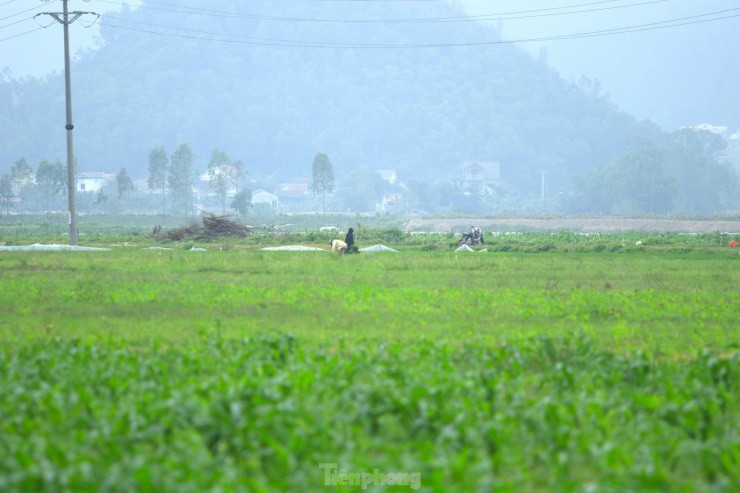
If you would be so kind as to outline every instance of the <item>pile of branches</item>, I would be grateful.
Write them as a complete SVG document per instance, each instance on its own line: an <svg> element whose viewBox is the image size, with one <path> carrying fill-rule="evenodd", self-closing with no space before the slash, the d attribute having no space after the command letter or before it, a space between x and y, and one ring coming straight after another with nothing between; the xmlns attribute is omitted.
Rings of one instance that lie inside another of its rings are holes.
<svg viewBox="0 0 740 493"><path fill-rule="evenodd" d="M247 226L227 218L231 216L217 216L212 213L205 213L202 218L203 227L206 238L211 238L228 236L245 237L252 233Z"/></svg>
<svg viewBox="0 0 740 493"><path fill-rule="evenodd" d="M174 229L163 233L160 226L155 226L151 236L160 239L164 239L173 241L192 240L208 240L223 237L245 237L251 234L251 230L246 226L238 222L229 219L229 215L221 216L216 216L215 214L205 212L202 216L202 225L194 222L189 225Z"/></svg>

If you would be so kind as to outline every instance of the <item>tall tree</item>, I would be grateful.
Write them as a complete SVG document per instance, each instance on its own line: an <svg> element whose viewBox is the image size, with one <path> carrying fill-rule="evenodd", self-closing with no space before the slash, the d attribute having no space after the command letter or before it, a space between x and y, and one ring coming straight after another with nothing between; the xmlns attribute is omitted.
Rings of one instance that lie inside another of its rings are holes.
<svg viewBox="0 0 740 493"><path fill-rule="evenodd" d="M117 186L118 198L120 199L127 193L133 192L135 188L132 180L128 174L125 167L122 167L119 171L116 176L116 182Z"/></svg>
<svg viewBox="0 0 740 493"><path fill-rule="evenodd" d="M225 214L226 208L226 198L228 194L236 189L238 178L236 168L233 166L229 157L225 152L213 149L208 165L209 188L216 193L222 206L222 214Z"/></svg>
<svg viewBox="0 0 740 493"><path fill-rule="evenodd" d="M162 195L162 214L164 218L166 210L166 193L169 159L164 147L160 146L149 152L149 168L148 186L149 190L160 190Z"/></svg>
<svg viewBox="0 0 740 493"><path fill-rule="evenodd" d="M246 167L245 163L241 160L235 160L232 164L236 171L236 189L241 189L241 179L244 177L249 176L249 172Z"/></svg>
<svg viewBox="0 0 740 493"><path fill-rule="evenodd" d="M236 211L239 216L246 217L251 209L252 192L248 189L243 189L234 196L230 206Z"/></svg>
<svg viewBox="0 0 740 493"><path fill-rule="evenodd" d="M58 159L53 165L45 159L40 162L36 171L36 181L38 188L45 200L46 210L50 210L50 202L52 197L63 195L66 190L66 169Z"/></svg>
<svg viewBox="0 0 740 493"><path fill-rule="evenodd" d="M0 177L0 214L4 208L7 213L13 205L13 199L15 195L13 191L12 183L10 175L6 173Z"/></svg>
<svg viewBox="0 0 740 493"><path fill-rule="evenodd" d="M723 209L726 198L735 196L736 176L730 162L724 158L724 152L728 145L721 135L710 131L690 128L683 128L666 135L664 144L668 158L669 170L678 182L678 192L675 203L675 210L686 213L703 214Z"/></svg>
<svg viewBox="0 0 740 493"><path fill-rule="evenodd" d="M24 157L22 157L16 161L10 171L11 182L15 193L20 198L20 212L23 213L25 199L29 189L34 185L34 175L33 170Z"/></svg>
<svg viewBox="0 0 740 493"><path fill-rule="evenodd" d="M644 145L631 149L615 161L607 173L606 178L611 187L611 191L615 194L612 200L612 213L622 214L641 213L645 212L658 214L667 212L671 210L677 187L674 179L665 172L665 154L653 145Z"/></svg>
<svg viewBox="0 0 740 493"><path fill-rule="evenodd" d="M333 166L326 153L317 153L314 159L312 169L313 180L312 189L313 193L318 196L321 196L322 202L322 213L325 217L325 197L333 191L334 187L334 179Z"/></svg>
<svg viewBox="0 0 740 493"><path fill-rule="evenodd" d="M358 170L349 174L342 180L337 188L335 199L340 203L343 209L348 209L355 212L360 211L375 211L385 193L388 184L384 181L379 173L366 165L362 165Z"/></svg>
<svg viewBox="0 0 740 493"><path fill-rule="evenodd" d="M180 143L170 158L170 165L168 178L168 182L172 195L174 201L179 203L184 209L186 219L188 218L192 201L192 189L194 181L193 177L194 171L194 155L187 143Z"/></svg>

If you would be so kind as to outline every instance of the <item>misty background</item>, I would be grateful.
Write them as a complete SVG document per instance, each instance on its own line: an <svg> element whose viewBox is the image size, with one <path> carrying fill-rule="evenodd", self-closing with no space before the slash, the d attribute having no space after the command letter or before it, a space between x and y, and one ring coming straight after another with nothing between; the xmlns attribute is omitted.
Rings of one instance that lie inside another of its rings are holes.
<svg viewBox="0 0 740 493"><path fill-rule="evenodd" d="M195 172L205 172L216 148L242 164L250 176L243 186L275 192L285 183L310 182L313 157L321 151L330 157L337 181L333 200L338 210L368 210L388 196L397 197L399 211L551 212L631 214L679 212L697 214L738 211L736 175L740 158L740 65L738 61L740 2L725 0L699 1L443 1L213 1L126 2L70 0L70 10L99 12L100 19L85 14L70 26L76 158L78 171L115 173L124 168L133 179L147 179L151 150L161 148L172 154L183 142L193 151ZM62 26L43 12L60 12L61 1L16 0L0 4L0 137L0 175L10 173L22 157L32 166L65 158ZM465 189L465 165L497 162L497 177L483 190ZM396 180L378 179L378 170L394 170Z"/></svg>

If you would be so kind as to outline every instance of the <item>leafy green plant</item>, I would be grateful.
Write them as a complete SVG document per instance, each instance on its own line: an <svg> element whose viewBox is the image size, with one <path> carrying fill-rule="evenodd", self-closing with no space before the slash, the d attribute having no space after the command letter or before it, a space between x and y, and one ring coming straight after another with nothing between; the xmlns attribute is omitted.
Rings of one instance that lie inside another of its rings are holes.
<svg viewBox="0 0 740 493"><path fill-rule="evenodd" d="M445 248L424 252L428 237L396 254L331 255L327 252L273 252L245 249L149 250L129 245L93 252L2 252L0 262L0 491L207 491L327 491L320 463L333 463L349 471L403 471L420 473L422 488L431 491L517 490L522 491L734 491L737 487L738 282L735 252L697 242L703 253L671 253L664 251L592 252L592 239L563 235L513 235L499 243L516 250L506 253L457 254ZM542 240L556 251L522 253ZM357 491L357 486L339 486L338 491Z"/></svg>

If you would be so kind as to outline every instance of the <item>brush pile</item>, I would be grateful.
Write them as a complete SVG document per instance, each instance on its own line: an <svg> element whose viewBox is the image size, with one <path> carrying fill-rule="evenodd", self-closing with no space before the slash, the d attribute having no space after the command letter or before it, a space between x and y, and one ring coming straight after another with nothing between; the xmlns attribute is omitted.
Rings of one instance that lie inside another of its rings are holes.
<svg viewBox="0 0 740 493"><path fill-rule="evenodd" d="M212 213L205 213L202 218L203 227L206 238L211 238L228 236L245 237L251 234L251 230L246 226L238 222L227 219L231 216L217 216Z"/></svg>
<svg viewBox="0 0 740 493"><path fill-rule="evenodd" d="M231 220L228 215L224 216L217 216L212 213L203 213L202 218L202 225L194 221L189 225L174 229L163 233L160 226L156 226L152 233L152 237L174 241L191 240L208 240L223 237L245 237L251 234L251 230L246 226L238 222Z"/></svg>

